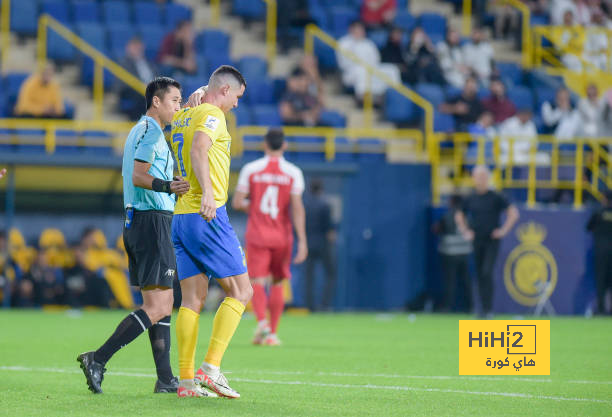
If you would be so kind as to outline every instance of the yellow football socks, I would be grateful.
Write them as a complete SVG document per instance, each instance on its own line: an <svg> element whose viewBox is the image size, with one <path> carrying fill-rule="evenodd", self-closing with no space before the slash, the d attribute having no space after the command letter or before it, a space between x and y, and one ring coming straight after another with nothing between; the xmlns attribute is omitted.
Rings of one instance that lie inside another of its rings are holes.
<svg viewBox="0 0 612 417"><path fill-rule="evenodd" d="M180 379L194 379L194 373L195 353L198 335L199 325L199 314L188 308L180 307L176 323L176 332L178 344L179 358L179 367Z"/></svg>
<svg viewBox="0 0 612 417"><path fill-rule="evenodd" d="M220 306L216 313L213 323L212 333L207 353L205 359L206 363L219 367L223 356L228 345L241 319L245 306L238 300L230 297L226 297ZM182 373L182 365L179 364Z"/></svg>

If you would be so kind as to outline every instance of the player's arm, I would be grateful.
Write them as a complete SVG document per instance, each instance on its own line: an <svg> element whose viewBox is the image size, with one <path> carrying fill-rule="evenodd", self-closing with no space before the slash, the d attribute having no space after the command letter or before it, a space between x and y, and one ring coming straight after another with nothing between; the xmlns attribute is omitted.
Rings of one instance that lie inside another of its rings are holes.
<svg viewBox="0 0 612 417"><path fill-rule="evenodd" d="M246 212L248 213L250 205L250 201L249 201L247 193L240 191L236 190L233 197L232 201L232 205L233 209Z"/></svg>
<svg viewBox="0 0 612 417"><path fill-rule="evenodd" d="M250 187L249 170L247 165L241 169L239 175L235 192L232 201L232 207L236 210L243 211L248 213L250 206L250 202L248 198Z"/></svg>
<svg viewBox="0 0 612 417"><path fill-rule="evenodd" d="M3 178L7 171L6 168L4 168L0 170L0 179Z"/></svg>
<svg viewBox="0 0 612 417"><path fill-rule="evenodd" d="M195 107L203 103L204 96L207 91L208 87L207 85L201 87L196 90L189 96L188 100L184 105L183 107Z"/></svg>
<svg viewBox="0 0 612 417"><path fill-rule="evenodd" d="M208 152L212 145L212 140L207 134L201 131L196 131L194 135L192 146L190 150L190 155L194 172L202 189L201 209L199 213L205 220L210 221L216 217L216 202L214 198L212 184L210 176L210 169L208 157Z"/></svg>
<svg viewBox="0 0 612 417"><path fill-rule="evenodd" d="M305 215L305 209L303 203L301 194L291 194L291 207L292 221L298 241L297 252L293 262L296 264L302 263L307 257L308 253L308 249L306 236Z"/></svg>
<svg viewBox="0 0 612 417"><path fill-rule="evenodd" d="M174 193L178 195L182 195L188 192L190 187L188 181L186 181L180 177L174 177L174 181L167 181L157 178L156 178L149 174L149 170L152 164L141 160L134 160L134 167L132 177L133 184L135 186L159 192L165 192L169 194Z"/></svg>

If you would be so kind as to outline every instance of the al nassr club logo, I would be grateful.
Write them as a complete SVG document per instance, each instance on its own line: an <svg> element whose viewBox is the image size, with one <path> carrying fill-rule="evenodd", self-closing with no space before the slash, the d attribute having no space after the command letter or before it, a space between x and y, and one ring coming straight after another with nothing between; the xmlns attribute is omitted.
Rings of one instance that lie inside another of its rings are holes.
<svg viewBox="0 0 612 417"><path fill-rule="evenodd" d="M513 299L524 306L535 306L543 296L549 297L555 289L557 281L557 265L552 253L542 244L546 236L546 228L542 225L534 222L530 222L522 225L518 228L516 234L521 243L509 254L504 267L504 281L506 289Z"/></svg>

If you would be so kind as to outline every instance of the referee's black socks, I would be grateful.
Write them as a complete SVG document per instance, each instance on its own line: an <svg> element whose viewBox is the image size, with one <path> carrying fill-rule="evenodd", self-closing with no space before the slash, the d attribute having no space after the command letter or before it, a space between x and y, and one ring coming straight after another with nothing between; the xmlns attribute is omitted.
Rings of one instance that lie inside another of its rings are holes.
<svg viewBox="0 0 612 417"><path fill-rule="evenodd" d="M109 338L94 354L94 360L99 363L104 364L120 349L128 344L146 330L150 328L152 324L148 316L144 310L140 309L131 313L123 319L114 332Z"/></svg>
<svg viewBox="0 0 612 417"><path fill-rule="evenodd" d="M164 383L169 384L173 376L170 361L170 339L171 335L170 330L171 316L169 315L160 320L160 321L148 329L149 337L151 344L152 352L156 367L158 379Z"/></svg>

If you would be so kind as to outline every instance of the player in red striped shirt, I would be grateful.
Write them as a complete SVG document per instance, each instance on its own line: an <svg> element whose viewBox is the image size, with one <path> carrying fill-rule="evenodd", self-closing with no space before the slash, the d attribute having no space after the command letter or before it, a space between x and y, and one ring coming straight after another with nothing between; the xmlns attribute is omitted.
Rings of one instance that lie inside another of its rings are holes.
<svg viewBox="0 0 612 417"><path fill-rule="evenodd" d="M305 226L305 213L302 197L304 189L304 180L302 172L298 167L284 159L283 154L285 148L284 135L280 129L270 129L265 136L264 146L265 156L245 165L240 173L236 190L232 203L234 209L248 212L248 220L246 232L247 265L254 292L252 300L253 309L258 322L253 344L280 345L277 335L278 324L284 308L284 298L282 280L290 278L290 268L293 245L293 228L297 237L297 254L292 262L299 264L305 260L308 253ZM272 280L268 296L265 287L270 277ZM266 317L268 310L270 318L269 323Z"/></svg>

